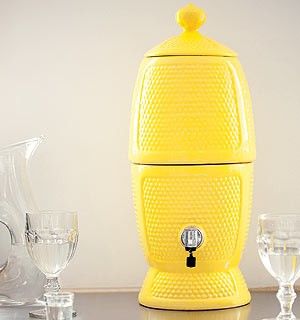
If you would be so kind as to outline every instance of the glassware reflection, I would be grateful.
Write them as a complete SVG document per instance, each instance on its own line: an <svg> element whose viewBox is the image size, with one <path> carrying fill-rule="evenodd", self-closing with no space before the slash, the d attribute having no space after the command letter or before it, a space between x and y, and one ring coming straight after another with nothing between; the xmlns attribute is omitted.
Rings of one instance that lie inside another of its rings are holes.
<svg viewBox="0 0 300 320"><path fill-rule="evenodd" d="M18 307L18 309L14 308L1 308L0 311L0 319L3 320L21 320L28 319L28 312L26 308Z"/></svg>
<svg viewBox="0 0 300 320"><path fill-rule="evenodd" d="M220 310L198 311L177 311L165 310L151 309L142 307L141 312L141 320L248 320L250 312L250 304L242 307L234 308Z"/></svg>
<svg viewBox="0 0 300 320"><path fill-rule="evenodd" d="M46 303L46 319L49 320L55 320L60 319L67 320L71 320L73 316L73 310L74 294L70 292L49 292L44 295Z"/></svg>

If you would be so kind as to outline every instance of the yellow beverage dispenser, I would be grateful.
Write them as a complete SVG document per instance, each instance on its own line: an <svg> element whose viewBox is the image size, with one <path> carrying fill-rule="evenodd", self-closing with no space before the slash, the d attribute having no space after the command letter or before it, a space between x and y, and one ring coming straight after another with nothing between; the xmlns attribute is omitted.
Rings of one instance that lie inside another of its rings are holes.
<svg viewBox="0 0 300 320"><path fill-rule="evenodd" d="M131 123L130 148L134 199L140 236L146 257L150 267L139 295L139 302L143 305L154 308L180 310L199 310L235 307L249 303L250 295L243 277L238 267L248 230L252 198L253 162L255 158L255 142L250 95L245 77L235 52L199 33L198 29L205 21L205 12L190 3L177 12L177 21L184 30L180 35L170 38L147 53L141 64L134 92Z"/></svg>

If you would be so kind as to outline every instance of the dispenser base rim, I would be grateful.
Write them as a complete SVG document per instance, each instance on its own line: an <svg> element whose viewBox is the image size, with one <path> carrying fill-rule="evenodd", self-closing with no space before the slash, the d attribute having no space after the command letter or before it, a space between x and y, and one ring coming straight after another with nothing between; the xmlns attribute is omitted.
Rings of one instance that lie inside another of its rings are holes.
<svg viewBox="0 0 300 320"><path fill-rule="evenodd" d="M218 272L193 274L193 277L189 274L180 274L160 271L154 268L150 268L148 272L142 288L139 294L139 303L143 306L150 308L156 309L193 311L225 309L243 306L249 304L251 300L250 294L243 277L239 269L235 268Z"/></svg>

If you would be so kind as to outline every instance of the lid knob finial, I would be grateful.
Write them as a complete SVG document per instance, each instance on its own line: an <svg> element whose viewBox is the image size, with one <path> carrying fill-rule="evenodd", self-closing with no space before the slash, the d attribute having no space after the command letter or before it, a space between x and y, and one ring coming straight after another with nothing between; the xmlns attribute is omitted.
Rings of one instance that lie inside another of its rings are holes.
<svg viewBox="0 0 300 320"><path fill-rule="evenodd" d="M194 31L198 30L201 25L205 23L206 17L205 12L201 9L194 5L194 4L191 3L178 10L176 17L177 23L186 31Z"/></svg>

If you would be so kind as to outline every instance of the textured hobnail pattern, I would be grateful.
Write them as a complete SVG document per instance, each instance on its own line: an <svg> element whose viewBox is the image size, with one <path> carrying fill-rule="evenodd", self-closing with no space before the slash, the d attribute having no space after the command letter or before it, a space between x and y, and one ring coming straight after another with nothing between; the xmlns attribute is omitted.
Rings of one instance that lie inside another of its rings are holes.
<svg viewBox="0 0 300 320"><path fill-rule="evenodd" d="M187 308L212 308L216 306L225 307L242 304L249 302L249 294L243 279L238 269L231 269L238 266L249 224L249 219L252 195L252 164L177 166L132 165L134 198L140 235L147 260L152 268L144 283L141 296L145 298L144 304L150 306L173 309L172 299L178 301L178 309L185 309L183 301L190 299L198 300L196 305L189 303ZM196 267L192 269L186 268L185 264L187 253L181 243L180 237L183 229L188 226L195 226L203 231L204 239L203 245L194 252L197 262ZM234 301L222 301L223 297L233 296L238 295ZM217 304L211 303L210 299L219 299Z"/></svg>
<svg viewBox="0 0 300 320"><path fill-rule="evenodd" d="M194 225L199 226L205 231L205 245L197 253L199 261L214 260L219 260L228 258L232 255L235 248L238 234L238 228L241 212L241 184L239 175L233 176L213 176L201 174L192 176L183 176L174 174L173 176L157 177L147 177L144 179L142 192L146 231L149 243L149 247L153 260L160 262L165 261L171 263L175 261L184 261L186 253L178 243L178 237L181 226Z"/></svg>
<svg viewBox="0 0 300 320"><path fill-rule="evenodd" d="M245 78L236 58L196 57L167 57L163 58L150 58L145 60L141 68L141 77L137 84L133 106L132 129L130 156L134 163L223 163L252 161L255 157L254 134L250 97Z"/></svg>
<svg viewBox="0 0 300 320"><path fill-rule="evenodd" d="M171 273L159 272L154 279L151 289L152 295L159 298L176 299L207 299L231 296L235 293L235 285L230 273L196 273L192 274L184 273Z"/></svg>
<svg viewBox="0 0 300 320"><path fill-rule="evenodd" d="M209 150L220 149L236 149L240 144L239 129L239 124L235 88L233 84L231 69L225 64L217 62L213 63L165 65L149 66L145 74L143 89L140 102L139 147L142 152L153 151L169 151L199 149ZM203 98L204 93L210 93L209 97ZM188 94L188 99L182 98ZM214 121L221 118L223 121Z"/></svg>
<svg viewBox="0 0 300 320"><path fill-rule="evenodd" d="M203 310L207 309L232 307L249 303L250 297L245 281L239 269L235 268L218 272L191 273L187 272L173 273L161 271L153 268L150 268L145 279L139 298L140 303L144 305L156 308L157 307L176 310Z"/></svg>

